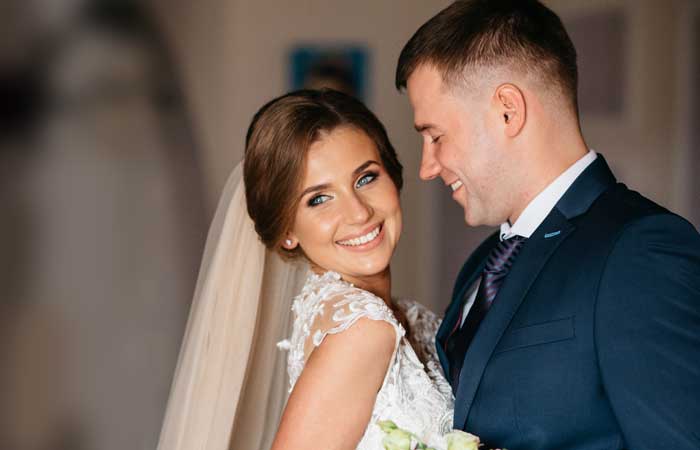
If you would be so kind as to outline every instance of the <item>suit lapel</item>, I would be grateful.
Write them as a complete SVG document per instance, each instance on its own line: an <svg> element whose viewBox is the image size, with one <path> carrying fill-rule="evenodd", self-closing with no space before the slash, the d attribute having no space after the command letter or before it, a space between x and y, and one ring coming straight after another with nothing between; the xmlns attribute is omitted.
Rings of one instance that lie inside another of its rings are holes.
<svg viewBox="0 0 700 450"><path fill-rule="evenodd" d="M511 321L533 282L537 277L544 265L559 245L564 241L574 228L563 215L555 208L525 244L498 293L489 312L482 322L466 354L460 375L460 379L455 402L456 407L454 421L455 428L464 429L467 417L486 366L495 348Z"/></svg>
<svg viewBox="0 0 700 450"><path fill-rule="evenodd" d="M602 155L598 154L596 160L587 167L566 192L546 219L526 242L494 301L493 305L481 324L469 348L466 352L455 402L455 411L454 424L455 428L464 428L482 376L494 350L535 280L548 260L559 246L573 232L574 226L568 221L587 211L599 196L617 182Z"/></svg>
<svg viewBox="0 0 700 450"><path fill-rule="evenodd" d="M460 319L463 303L463 299L469 288L476 280L480 275L486 260L485 258L477 266L472 269L472 274L463 285L461 289L453 295L453 299L448 309L436 336L437 346L437 353L445 375L449 382L452 383L450 376L450 368L449 361L445 352L445 346L447 338L452 330Z"/></svg>
<svg viewBox="0 0 700 450"><path fill-rule="evenodd" d="M493 305L481 324L465 355L456 396L454 427L464 429L475 396L487 365L495 348L543 267L562 242L574 231L574 226L568 221L586 212L600 195L617 182L602 154L598 156L574 182L544 221L525 243L495 299ZM454 324L454 317L447 318L440 330L442 343ZM447 359L438 347L438 353L445 372L449 373ZM481 269L470 278L472 283L480 273ZM478 260L482 265L486 254L482 254ZM454 316L455 312L447 310ZM460 290L467 289L470 284ZM478 249L483 250L484 245Z"/></svg>

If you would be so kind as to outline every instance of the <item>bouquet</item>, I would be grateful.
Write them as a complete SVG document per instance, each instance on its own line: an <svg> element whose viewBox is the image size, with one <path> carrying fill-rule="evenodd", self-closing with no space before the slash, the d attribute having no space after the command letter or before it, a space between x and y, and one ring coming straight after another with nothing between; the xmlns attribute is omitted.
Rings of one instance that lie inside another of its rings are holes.
<svg viewBox="0 0 700 450"><path fill-rule="evenodd" d="M426 445L414 434L400 428L391 420L377 421L378 425L385 434L385 436L382 442L385 450L478 450L481 445L480 441L478 437L460 430L454 430L443 437L447 448L437 449Z"/></svg>

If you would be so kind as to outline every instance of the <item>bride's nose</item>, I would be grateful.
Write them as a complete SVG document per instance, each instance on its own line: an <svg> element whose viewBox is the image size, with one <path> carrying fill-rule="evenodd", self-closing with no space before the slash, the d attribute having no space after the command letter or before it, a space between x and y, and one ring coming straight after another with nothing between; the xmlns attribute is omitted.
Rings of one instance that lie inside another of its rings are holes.
<svg viewBox="0 0 700 450"><path fill-rule="evenodd" d="M345 205L345 213L346 217L350 223L365 223L373 216L373 210L366 200L356 193L349 196Z"/></svg>

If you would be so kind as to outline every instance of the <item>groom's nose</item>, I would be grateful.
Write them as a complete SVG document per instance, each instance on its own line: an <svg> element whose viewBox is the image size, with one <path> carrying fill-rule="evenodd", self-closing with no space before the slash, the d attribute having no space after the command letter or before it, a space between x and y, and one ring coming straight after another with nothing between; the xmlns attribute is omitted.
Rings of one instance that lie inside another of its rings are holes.
<svg viewBox="0 0 700 450"><path fill-rule="evenodd" d="M419 172L419 177L423 180L427 181L436 178L440 174L441 168L440 164L435 157L433 149L429 148L429 144L423 145L422 153L422 157Z"/></svg>

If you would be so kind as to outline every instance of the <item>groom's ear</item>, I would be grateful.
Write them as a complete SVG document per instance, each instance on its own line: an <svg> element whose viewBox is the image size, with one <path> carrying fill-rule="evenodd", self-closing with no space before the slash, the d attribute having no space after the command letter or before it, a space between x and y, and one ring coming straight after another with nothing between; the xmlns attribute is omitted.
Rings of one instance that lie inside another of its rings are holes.
<svg viewBox="0 0 700 450"><path fill-rule="evenodd" d="M504 131L507 136L512 138L518 135L524 126L526 119L526 105L524 96L521 90L516 86L509 83L499 85L495 92L495 96L496 106L501 116L501 122L504 127Z"/></svg>

